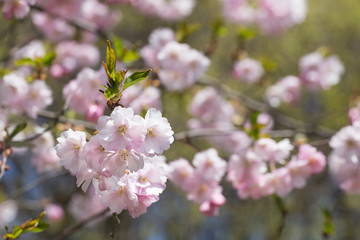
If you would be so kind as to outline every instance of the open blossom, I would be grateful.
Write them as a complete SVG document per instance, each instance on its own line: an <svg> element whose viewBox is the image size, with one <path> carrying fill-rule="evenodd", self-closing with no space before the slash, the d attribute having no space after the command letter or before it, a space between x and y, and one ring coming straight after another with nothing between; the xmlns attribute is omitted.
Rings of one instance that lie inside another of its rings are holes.
<svg viewBox="0 0 360 240"><path fill-rule="evenodd" d="M15 51L14 55L15 59L29 58L35 60L37 57L42 58L45 56L45 52L46 53L44 44L40 41L38 40L34 40L29 43L21 48Z"/></svg>
<svg viewBox="0 0 360 240"><path fill-rule="evenodd" d="M72 38L75 34L75 28L72 26L65 20L61 18L56 18L46 13L36 11L32 13L32 20L35 26L41 30L46 37L48 39L53 42L58 42Z"/></svg>
<svg viewBox="0 0 360 240"><path fill-rule="evenodd" d="M100 59L100 54L98 49L92 45L84 43L77 43L73 41L67 41L59 43L56 47L56 57L50 69L51 76L55 78L59 78L74 71L76 69L82 67L94 67L98 62L99 57Z"/></svg>
<svg viewBox="0 0 360 240"><path fill-rule="evenodd" d="M36 80L38 81L35 81L29 86L27 94L24 100L23 106L26 111L27 114L32 117L35 118L37 114L41 109L45 109L47 106L51 105L53 101L52 96L52 92L45 82L41 80Z"/></svg>
<svg viewBox="0 0 360 240"><path fill-rule="evenodd" d="M26 82L24 74L20 71L15 71L17 72L12 72L4 76L3 79L0 79L0 102L2 106L8 109L12 113L20 114L21 113L27 113L28 116L35 118L40 110L44 109L52 103L52 92L45 82L41 80L35 80L30 84Z"/></svg>
<svg viewBox="0 0 360 240"><path fill-rule="evenodd" d="M86 141L86 135L84 132L78 131L74 131L70 129L60 134L62 135L56 140L59 142L55 147L55 148L60 159L61 164L67 169L74 173L78 170L80 164L79 153L80 155L80 150L84 145Z"/></svg>
<svg viewBox="0 0 360 240"><path fill-rule="evenodd" d="M162 0L139 0L135 1L133 5L146 14L151 15L155 15L163 19L168 20L172 20L174 21L179 20L189 15L192 11L195 5L195 0L168 0L170 1Z"/></svg>
<svg viewBox="0 0 360 240"><path fill-rule="evenodd" d="M299 99L300 97L301 83L299 78L294 76L288 76L280 80L275 84L269 87L266 91L266 98L268 103L273 107L277 107L283 102L292 104L296 103Z"/></svg>
<svg viewBox="0 0 360 240"><path fill-rule="evenodd" d="M138 149L139 144L143 142L146 134L146 131L144 127L143 119L139 116L134 114L133 109L129 108L123 108L117 107L111 114L109 119L104 127L101 129L99 134L103 138L102 143L107 150L111 150L116 151L128 148L129 149Z"/></svg>
<svg viewBox="0 0 360 240"><path fill-rule="evenodd" d="M293 149L293 147L288 139L285 139L277 143L273 139L269 138L262 138L255 142L254 151L258 156L264 160L266 160L275 163L275 162L284 163L285 159L289 157L290 153Z"/></svg>
<svg viewBox="0 0 360 240"><path fill-rule="evenodd" d="M166 44L162 50L158 53L157 58L160 67L159 74L160 80L162 84L164 84L167 89L174 91L174 90L181 91L193 85L206 71L210 64L210 60L205 56L201 53L194 49L191 49L189 45L185 44L181 44L174 41Z"/></svg>
<svg viewBox="0 0 360 240"><path fill-rule="evenodd" d="M290 28L297 24L302 23L305 19L307 11L307 0L259 0L259 5L257 11L257 23L261 31L265 34L271 35L275 35L281 33L285 30Z"/></svg>
<svg viewBox="0 0 360 240"><path fill-rule="evenodd" d="M338 57L334 55L328 57L324 57L320 52L316 52L305 55L301 58L299 63L300 71L300 78L307 88L311 90L315 90L322 89L327 90L340 82L340 78L344 71L344 67Z"/></svg>
<svg viewBox="0 0 360 240"><path fill-rule="evenodd" d="M144 111L146 111L151 108L156 108L154 109L160 110L162 109L161 98L161 93L159 89L155 87L151 86L145 87L139 86L138 84L130 87L126 89L123 93L120 103L124 106L133 108L135 113L140 114Z"/></svg>
<svg viewBox="0 0 360 240"><path fill-rule="evenodd" d="M144 141L144 147L145 153L154 154L160 155L165 150L169 149L170 145L174 140L173 136L174 132L172 131L167 119L162 116L161 112L153 108L152 108L147 111L144 124L147 131Z"/></svg>
<svg viewBox="0 0 360 240"><path fill-rule="evenodd" d="M233 0L223 0L224 8L224 16L228 21L248 26L249 25L256 25L264 35L276 35L281 33L295 25L302 23L305 19L307 11L307 0Z"/></svg>
<svg viewBox="0 0 360 240"><path fill-rule="evenodd" d="M358 136L360 129L356 123L352 126L347 126L343 128L332 137L329 143L333 150L329 157L330 172L334 178L339 184L341 189L349 193L356 194L360 192L360 183L359 179L360 171L359 172L360 166L360 140Z"/></svg>
<svg viewBox="0 0 360 240"><path fill-rule="evenodd" d="M14 17L17 19L22 19L29 13L30 9L29 3L25 0L4 0L4 5L2 9L3 14L6 19L10 19Z"/></svg>
<svg viewBox="0 0 360 240"><path fill-rule="evenodd" d="M233 76L238 79L246 83L251 84L255 83L256 82L263 76L264 72L261 62L258 61L250 58L246 58L236 62L234 65Z"/></svg>
<svg viewBox="0 0 360 240"><path fill-rule="evenodd" d="M65 100L70 99L69 107L74 110L78 113L85 114L88 120L91 121L96 122L99 117L103 114L105 107L106 101L102 93L99 92L99 86L104 85L107 78L103 70L96 71L92 69L88 68L83 68L77 75L75 79L71 80L63 89L63 96Z"/></svg>
<svg viewBox="0 0 360 240"><path fill-rule="evenodd" d="M149 38L149 45L146 45L141 51L141 55L147 64L152 67L159 67L158 75L161 82L168 90L175 91L181 91L193 85L207 70L210 64L210 60L197 50L190 48L189 45L176 42L175 34L171 29L161 28L162 29L157 29L152 32Z"/></svg>
<svg viewBox="0 0 360 240"><path fill-rule="evenodd" d="M203 151L196 154L193 161L194 167L191 166L187 160L181 158L170 163L169 178L172 182L182 188L187 194L188 199L200 204L200 210L204 215L213 216L218 214L218 208L224 204L226 200L222 193L222 188L219 184L226 170L227 165L225 161L219 157L215 149L208 149L207 151Z"/></svg>

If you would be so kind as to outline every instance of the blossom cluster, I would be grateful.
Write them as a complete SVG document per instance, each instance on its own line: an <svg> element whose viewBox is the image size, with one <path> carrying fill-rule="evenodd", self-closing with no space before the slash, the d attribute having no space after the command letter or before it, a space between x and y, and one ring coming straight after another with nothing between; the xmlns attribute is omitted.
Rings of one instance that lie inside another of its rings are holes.
<svg viewBox="0 0 360 240"><path fill-rule="evenodd" d="M165 20L177 21L191 14L191 13L195 6L196 2L195 0L140 0L132 1L134 6L142 12L148 15L152 15L157 16Z"/></svg>
<svg viewBox="0 0 360 240"><path fill-rule="evenodd" d="M356 194L360 194L360 173L359 169L360 165L360 120L358 115L359 111L358 107L350 109L349 114L352 124L344 127L337 132L330 140L329 144L333 150L329 157L329 165L330 171L335 180L340 184L340 188L348 193Z"/></svg>
<svg viewBox="0 0 360 240"><path fill-rule="evenodd" d="M221 159L215 149L212 148L205 151L200 152L195 155L192 162L194 167L185 159L181 158L177 160L173 161L169 164L169 179L187 193L187 197L188 199L200 204L200 210L204 215L211 216L218 215L220 207L225 204L226 200L222 193L222 188L219 184L226 171L227 164L225 160Z"/></svg>
<svg viewBox="0 0 360 240"><path fill-rule="evenodd" d="M290 161L287 160L290 156L293 147L287 139L277 142L269 138L261 138L252 144L254 145L245 151L235 153L230 157L227 180L232 182L233 186L237 191L239 197L245 199L250 197L256 199L274 194L284 197L295 188L301 188L306 184L306 180L312 175L320 173L325 168L326 162L325 156L315 148L307 144L299 146L298 154L291 156Z"/></svg>
<svg viewBox="0 0 360 240"><path fill-rule="evenodd" d="M106 84L106 77L105 73L102 69L98 71L88 68L83 68L77 75L75 79L71 80L68 84L63 87L63 93L64 99L70 99L69 108L74 110L78 113L86 115L86 119L95 123L99 117L103 115L106 103L102 93L98 91L99 86Z"/></svg>
<svg viewBox="0 0 360 240"><path fill-rule="evenodd" d="M21 114L26 113L30 117L35 118L40 110L44 109L52 103L52 91L47 85L44 80L35 80L30 83L26 82L26 77L30 74L29 69L20 69L5 75L4 77L0 78L0 99L1 107L9 113L14 114Z"/></svg>
<svg viewBox="0 0 360 240"><path fill-rule="evenodd" d="M270 35L278 34L294 26L294 25L302 23L305 19L307 11L307 4L306 0L235 0L223 0L224 8L224 16L228 21L248 26L249 25L255 25L260 29L263 34Z"/></svg>
<svg viewBox="0 0 360 240"><path fill-rule="evenodd" d="M56 57L53 62L50 68L50 72L51 76L55 78L59 78L72 72L79 68L86 67L93 67L97 65L99 61L100 56L100 52L96 47L91 44L85 43L78 43L74 41L63 41L58 44L55 48Z"/></svg>
<svg viewBox="0 0 360 240"><path fill-rule="evenodd" d="M168 149L173 141L173 132L166 118L162 117L161 112L152 108L148 110L144 118L134 114L133 109L116 107L110 116L103 116L99 118L97 126L98 133L94 135L86 143L86 133L79 131L67 130L60 135L56 149L62 165L77 177L77 183L85 192L92 181L96 190L96 194L100 196L102 203L113 212L119 213L126 208L134 218L145 212L147 207L158 200L158 195L164 190L166 181L165 159L160 156L164 150Z"/></svg>
<svg viewBox="0 0 360 240"><path fill-rule="evenodd" d="M212 87L207 87L197 92L189 106L188 111L194 117L187 122L188 127L193 130L202 129L217 129L223 131L229 131L229 135L223 136L209 137L209 140L222 149L229 152L240 151L248 147L251 142L251 140L244 131L236 130L233 121L236 116L236 112L233 106L227 101Z"/></svg>
<svg viewBox="0 0 360 240"><path fill-rule="evenodd" d="M153 31L149 37L149 44L141 49L141 56L150 67L159 68L158 74L161 82L169 91L181 91L192 86L197 80L203 76L210 64L210 60L200 52L192 48L186 44L177 43L175 34L171 29L165 28L161 28Z"/></svg>
<svg viewBox="0 0 360 240"><path fill-rule="evenodd" d="M325 57L319 52L313 52L302 57L299 62L299 66L300 72L299 77L293 76L288 76L281 79L275 84L269 87L266 91L266 101L273 107L278 107L282 102L294 104L300 99L300 94L302 86L311 91L315 91L320 89L327 90L331 87L339 83L341 75L344 73L344 67L337 56L333 55Z"/></svg>

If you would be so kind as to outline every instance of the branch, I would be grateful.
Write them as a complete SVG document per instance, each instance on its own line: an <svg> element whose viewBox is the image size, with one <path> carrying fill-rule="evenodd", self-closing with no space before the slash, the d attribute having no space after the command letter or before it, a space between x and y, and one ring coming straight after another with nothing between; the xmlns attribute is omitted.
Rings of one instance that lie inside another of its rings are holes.
<svg viewBox="0 0 360 240"><path fill-rule="evenodd" d="M241 92L233 89L225 85L218 83L218 80L215 78L210 76L206 76L204 81L199 81L200 85L201 84L214 87L215 88L229 98L238 99L245 105L249 108L256 111L264 111L271 112L273 116L275 121L284 126L306 134L315 135L322 137L328 138L335 134L336 131L323 126L315 126L312 124L297 120L279 112L272 108L268 105L262 102L253 99L247 96Z"/></svg>
<svg viewBox="0 0 360 240"><path fill-rule="evenodd" d="M66 239L71 235L79 230L84 226L90 222L104 216L105 215L109 212L109 210L108 208L104 210L103 211L93 215L86 219L82 221L81 221L72 227L59 234L59 235L52 239L55 240L61 240Z"/></svg>
<svg viewBox="0 0 360 240"><path fill-rule="evenodd" d="M57 172L51 172L50 174L44 175L39 178L38 178L26 185L18 189L6 199L9 199L16 198L21 195L37 187L53 178L61 176L68 174L68 172L64 170L63 171Z"/></svg>

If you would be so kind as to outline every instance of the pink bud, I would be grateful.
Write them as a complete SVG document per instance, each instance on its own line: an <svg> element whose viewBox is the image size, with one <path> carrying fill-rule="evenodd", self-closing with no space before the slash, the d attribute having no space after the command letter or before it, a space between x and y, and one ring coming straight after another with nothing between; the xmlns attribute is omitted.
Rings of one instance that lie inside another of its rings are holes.
<svg viewBox="0 0 360 240"><path fill-rule="evenodd" d="M64 216L64 212L62 207L60 205L56 204L50 204L45 207L45 209L46 213L49 220L49 221L54 222L58 222L62 220Z"/></svg>
<svg viewBox="0 0 360 240"><path fill-rule="evenodd" d="M97 122L98 118L104 114L104 106L96 104L91 104L88 108L86 114L86 119L89 121L93 122Z"/></svg>

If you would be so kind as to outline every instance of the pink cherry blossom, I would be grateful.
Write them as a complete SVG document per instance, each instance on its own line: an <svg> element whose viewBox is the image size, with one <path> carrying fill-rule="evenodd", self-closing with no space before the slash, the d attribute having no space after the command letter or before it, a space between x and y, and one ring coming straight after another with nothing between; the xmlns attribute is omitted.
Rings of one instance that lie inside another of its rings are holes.
<svg viewBox="0 0 360 240"><path fill-rule="evenodd" d="M86 142L86 135L84 132L78 131L73 131L72 129L68 129L68 130L62 133L61 134L59 138L57 138L58 143L55 147L55 148L60 159L60 162L63 166L74 174L75 174L78 169L80 165L80 163L79 154Z"/></svg>
<svg viewBox="0 0 360 240"><path fill-rule="evenodd" d="M268 103L273 107L277 107L283 102L287 103L294 104L299 100L300 96L300 90L301 86L299 78L294 76L288 76L280 80L275 84L269 87L266 91L266 98Z"/></svg>
<svg viewBox="0 0 360 240"><path fill-rule="evenodd" d="M238 79L248 84L252 84L256 82L263 76L264 72L261 62L258 61L250 58L246 58L235 62L234 66L233 75L233 76Z"/></svg>

